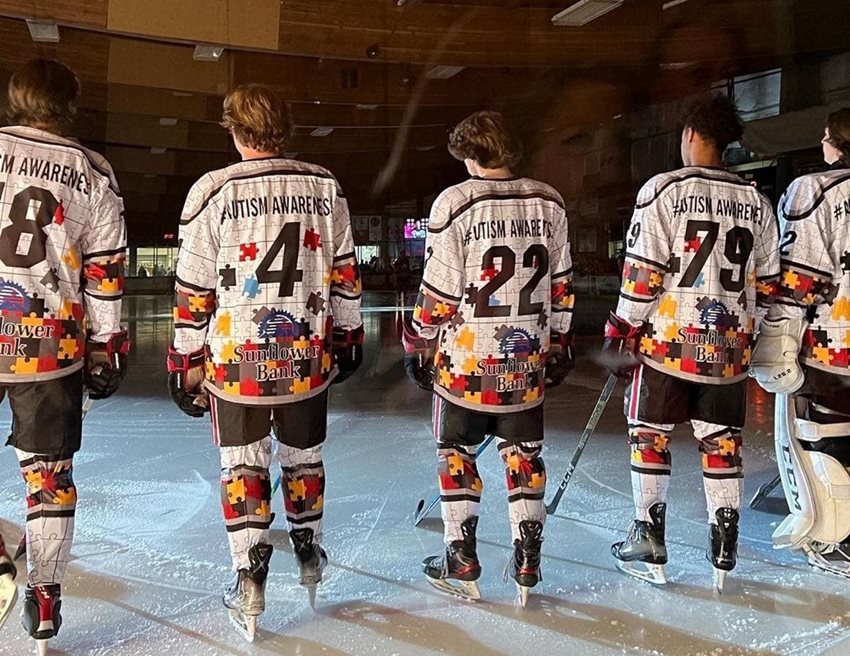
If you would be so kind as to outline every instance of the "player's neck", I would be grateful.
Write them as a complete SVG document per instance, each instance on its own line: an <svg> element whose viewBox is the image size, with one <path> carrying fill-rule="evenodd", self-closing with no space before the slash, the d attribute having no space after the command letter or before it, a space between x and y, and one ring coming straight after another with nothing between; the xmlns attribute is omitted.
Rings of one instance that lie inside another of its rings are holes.
<svg viewBox="0 0 850 656"><path fill-rule="evenodd" d="M695 148L690 154L689 161L686 166L702 167L709 168L725 168L721 154L714 148Z"/></svg>
<svg viewBox="0 0 850 656"><path fill-rule="evenodd" d="M515 177L512 171L507 167L502 167L490 169L475 165L471 172L473 176L477 178L498 180L501 179L510 179Z"/></svg>
<svg viewBox="0 0 850 656"><path fill-rule="evenodd" d="M249 148L245 148L241 153L242 159L244 161L256 159L266 159L278 157L280 156L280 153L273 152L257 151Z"/></svg>
<svg viewBox="0 0 850 656"><path fill-rule="evenodd" d="M58 136L65 136L63 131L58 126L42 123L22 123L20 127L35 129L52 134Z"/></svg>

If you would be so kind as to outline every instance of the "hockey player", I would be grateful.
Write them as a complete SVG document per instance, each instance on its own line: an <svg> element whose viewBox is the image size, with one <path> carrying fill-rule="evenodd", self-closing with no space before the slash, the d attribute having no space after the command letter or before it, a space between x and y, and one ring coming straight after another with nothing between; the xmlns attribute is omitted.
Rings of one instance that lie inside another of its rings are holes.
<svg viewBox="0 0 850 656"><path fill-rule="evenodd" d="M741 138L742 126L733 103L718 96L692 103L684 113L680 149L684 168L655 176L641 188L627 238L627 250L618 305L606 326L605 361L613 373L630 379L626 389L625 404L631 450L631 474L636 517L625 541L614 544L611 550L618 566L630 575L658 584L666 583L665 510L672 463L667 444L675 424L690 421L702 455L703 478L711 535L706 555L715 570L715 587L721 592L726 573L735 567L743 478L740 450L746 407L746 380L758 306L766 306L779 272L777 225L769 203L752 185L723 169L722 154L728 144Z"/></svg>
<svg viewBox="0 0 850 656"><path fill-rule="evenodd" d="M236 580L222 600L248 641L253 639L257 618L265 609L264 589L272 552L269 536L271 491L272 429L279 443L276 458L281 467L289 532L301 573L300 583L309 588L311 604L327 560L321 545L325 478L322 455L327 426L328 385L348 378L361 363L363 331L360 313L361 286L346 200L335 178L326 169L281 156L294 127L288 106L269 86L251 85L235 88L224 100L223 125L230 133L243 161L205 175L190 190L180 223L180 249L176 277L175 337L168 361L170 391L179 408L191 416L203 415L209 399L215 443L220 447L222 505Z"/></svg>
<svg viewBox="0 0 850 656"><path fill-rule="evenodd" d="M426 245L427 254L423 279L411 323L405 331L406 369L418 385L433 392L433 428L437 442L438 472L446 553L424 559L423 568L428 581L440 589L472 599L481 598L477 583L481 570L476 549L476 532L482 485L476 466L476 447L489 434L496 435L506 470L510 520L514 549L508 571L518 585L522 605L539 580L546 476L542 458L544 389L561 383L573 365L570 328L573 299L571 284L572 272L566 214L561 196L547 184L515 176L512 169L520 158L521 148L506 130L500 114L483 110L464 119L449 136L449 152L465 164L471 178L444 191L432 205ZM437 350L433 365L428 354Z"/></svg>
<svg viewBox="0 0 850 656"><path fill-rule="evenodd" d="M0 129L0 302L0 399L8 397L13 415L12 432L8 442L16 450L27 491L27 583L23 607L23 625L42 651L61 626L61 589L72 547L77 493L72 474L74 455L81 447L83 388L87 387L92 399L107 398L115 392L126 369L127 335L120 326L126 236L122 202L111 167L103 157L67 137L81 88L75 74L59 61L33 60L13 74L8 86L10 127ZM0 548L0 580L13 571L4 549Z"/></svg>
<svg viewBox="0 0 850 656"><path fill-rule="evenodd" d="M752 373L765 390L777 393L775 436L780 473L791 514L772 535L776 547L803 550L812 566L850 578L850 373L850 107L829 114L821 147L829 170L802 176L793 182L778 205L781 231L781 276L777 297L761 327L752 365Z"/></svg>

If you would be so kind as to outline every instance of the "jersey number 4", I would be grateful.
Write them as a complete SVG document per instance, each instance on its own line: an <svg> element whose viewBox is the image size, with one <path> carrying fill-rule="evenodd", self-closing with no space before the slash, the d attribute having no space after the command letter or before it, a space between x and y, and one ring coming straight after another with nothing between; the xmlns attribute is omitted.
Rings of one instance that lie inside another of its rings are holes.
<svg viewBox="0 0 850 656"><path fill-rule="evenodd" d="M300 223L286 223L256 270L257 279L259 283L279 283L279 297L288 297L294 295L294 283L303 281L303 270L297 269L299 254ZM283 250L282 265L280 269L271 269L281 250Z"/></svg>
<svg viewBox="0 0 850 656"><path fill-rule="evenodd" d="M483 255L482 270L495 270L495 258L501 258L501 267L489 281L477 292L474 317L504 317L512 315L512 305L490 305L490 298L515 275L516 265L516 255L510 247L503 245L490 247ZM523 267L535 269L535 272L520 292L519 315L538 314L543 308L544 302L531 302L531 297L540 280L544 278L549 268L549 257L547 248L541 244L534 244L527 249L523 255Z"/></svg>
<svg viewBox="0 0 850 656"><path fill-rule="evenodd" d="M739 269L720 268L720 284L726 291L735 293L743 291L747 281L746 266L753 249L754 239L752 232L744 227L736 226L726 232L724 253L725 259ZM691 220L687 223L685 237L686 242L697 245L693 258L683 274L678 286L687 288L696 286L705 265L711 255L719 235L719 224L708 221ZM704 237L700 238L700 233L705 233Z"/></svg>
<svg viewBox="0 0 850 656"><path fill-rule="evenodd" d="M11 223L0 230L0 259L6 266L29 269L46 259L46 239L45 228L52 223L60 203L50 191L39 187L30 186L15 194L9 212ZM0 196L3 192L6 183L0 183Z"/></svg>

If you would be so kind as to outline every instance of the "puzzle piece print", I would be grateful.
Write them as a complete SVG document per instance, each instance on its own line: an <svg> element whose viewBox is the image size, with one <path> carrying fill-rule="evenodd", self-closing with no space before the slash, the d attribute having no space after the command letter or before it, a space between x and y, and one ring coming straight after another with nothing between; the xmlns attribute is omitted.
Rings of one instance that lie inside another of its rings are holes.
<svg viewBox="0 0 850 656"><path fill-rule="evenodd" d="M305 233L303 242L303 246L313 251L315 251L322 246L320 233L316 232L313 228L309 228Z"/></svg>
<svg viewBox="0 0 850 656"><path fill-rule="evenodd" d="M50 268L41 279L40 282L48 289L53 292L58 291L59 287L59 280L58 273L54 268Z"/></svg>
<svg viewBox="0 0 850 656"><path fill-rule="evenodd" d="M467 328L463 328L455 341L457 347L470 351L474 350L475 340L475 333Z"/></svg>
<svg viewBox="0 0 850 656"><path fill-rule="evenodd" d="M239 244L239 261L256 260L258 249L256 242L252 242L247 244Z"/></svg>
<svg viewBox="0 0 850 656"><path fill-rule="evenodd" d="M223 269L219 269L219 274L221 278L219 285L227 291L236 286L236 270L232 268L230 264L227 264Z"/></svg>
<svg viewBox="0 0 850 656"><path fill-rule="evenodd" d="M321 292L312 292L309 297L306 307L313 315L318 315L325 311L326 302L322 297Z"/></svg>
<svg viewBox="0 0 850 656"><path fill-rule="evenodd" d="M259 295L260 288L260 284L255 275L253 274L246 278L243 288L242 295L252 299Z"/></svg>

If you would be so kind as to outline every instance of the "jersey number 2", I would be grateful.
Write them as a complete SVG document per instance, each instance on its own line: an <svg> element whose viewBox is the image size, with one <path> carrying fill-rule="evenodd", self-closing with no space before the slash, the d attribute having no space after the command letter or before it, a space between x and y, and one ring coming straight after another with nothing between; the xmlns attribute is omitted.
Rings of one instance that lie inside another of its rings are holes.
<svg viewBox="0 0 850 656"><path fill-rule="evenodd" d="M288 297L294 295L294 283L303 281L303 271L297 268L299 252L300 223L286 223L261 262L256 272L258 283L279 283L279 297ZM282 269L275 270L271 269L282 248L283 252Z"/></svg>
<svg viewBox="0 0 850 656"><path fill-rule="evenodd" d="M516 265L516 254L509 246L492 246L483 254L482 269L494 269L495 258L501 258L501 269L477 292L474 317L499 317L510 316L512 311L511 305L490 305L490 299L495 292L509 281L515 273ZM523 255L523 267L534 268L535 272L520 292L519 315L538 314L543 308L544 302L531 302L531 296L540 281L547 274L549 267L548 249L543 244L534 244L527 249Z"/></svg>
<svg viewBox="0 0 850 656"><path fill-rule="evenodd" d="M53 222L55 213L60 203L49 190L33 186L29 186L16 194L12 200L9 216L11 223L0 230L0 259L6 266L24 268L28 269L45 260L46 256L45 243L46 239L45 228ZM0 194L1 196L6 183L0 183Z"/></svg>

